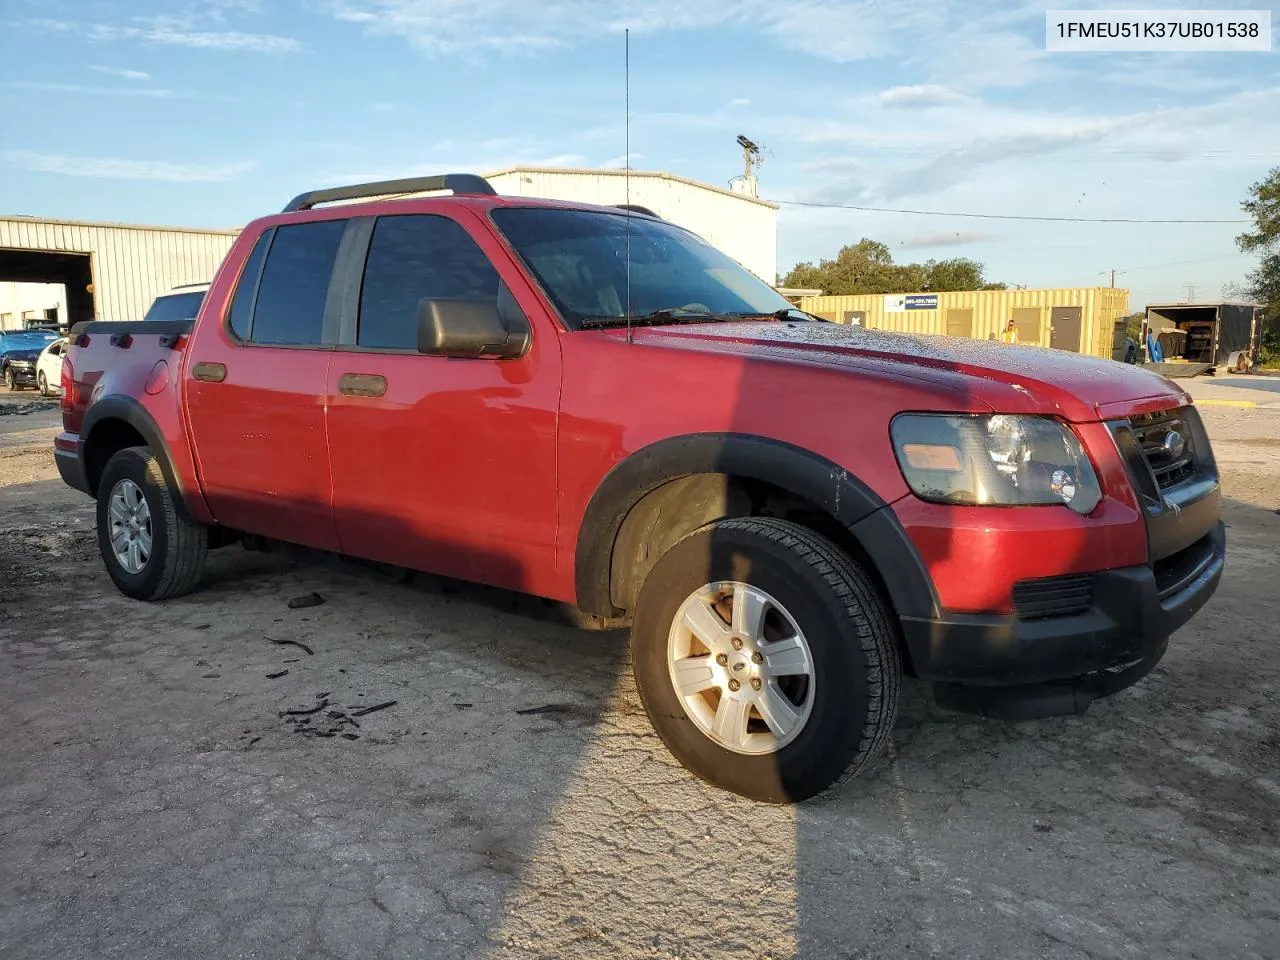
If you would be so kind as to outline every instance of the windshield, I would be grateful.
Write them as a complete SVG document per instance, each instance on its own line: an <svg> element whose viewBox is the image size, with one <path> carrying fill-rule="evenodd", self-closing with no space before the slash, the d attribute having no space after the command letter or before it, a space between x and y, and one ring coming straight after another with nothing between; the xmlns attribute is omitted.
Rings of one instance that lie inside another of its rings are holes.
<svg viewBox="0 0 1280 960"><path fill-rule="evenodd" d="M539 208L509 208L492 211L493 220L543 287L568 325L574 328L626 321L627 314L640 319L663 311L688 312L680 321L699 320L696 314L731 315L771 315L792 306L771 287L724 254L684 229L661 221L604 212ZM630 250L630 308L628 312L627 271L628 245Z"/></svg>
<svg viewBox="0 0 1280 960"><path fill-rule="evenodd" d="M204 296L202 290L188 293L165 295L157 298L143 319L146 321L176 321L195 320Z"/></svg>

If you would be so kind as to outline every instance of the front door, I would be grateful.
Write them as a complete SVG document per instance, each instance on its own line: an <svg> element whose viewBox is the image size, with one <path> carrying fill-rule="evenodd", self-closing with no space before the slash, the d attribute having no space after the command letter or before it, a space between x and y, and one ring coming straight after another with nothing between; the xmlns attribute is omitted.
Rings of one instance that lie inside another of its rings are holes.
<svg viewBox="0 0 1280 960"><path fill-rule="evenodd" d="M342 339L328 376L329 428L336 521L343 553L546 596L553 591L556 517L556 422L560 377L559 343L552 330L533 329L532 347L521 359L454 359L417 353L417 309L420 299L496 299L514 322L529 322L510 291L530 300L531 290L502 247L465 213L473 233L442 211L441 215L416 213L361 220L369 241L361 279L347 284L353 292L344 314Z"/></svg>
<svg viewBox="0 0 1280 960"><path fill-rule="evenodd" d="M1079 353L1081 347L1082 307L1054 307L1051 312L1050 347Z"/></svg>
<svg viewBox="0 0 1280 960"><path fill-rule="evenodd" d="M214 316L205 316L187 353L186 405L200 475L209 508L220 523L248 532L323 549L337 549L325 421L327 375L337 334L337 308L329 305L328 289L346 220L326 220L278 227L261 235L239 279L224 326Z"/></svg>

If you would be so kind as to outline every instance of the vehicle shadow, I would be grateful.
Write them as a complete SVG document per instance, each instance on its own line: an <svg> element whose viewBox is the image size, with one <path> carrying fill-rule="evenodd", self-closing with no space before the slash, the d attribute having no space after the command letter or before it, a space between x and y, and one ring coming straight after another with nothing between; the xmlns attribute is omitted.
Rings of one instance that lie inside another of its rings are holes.
<svg viewBox="0 0 1280 960"><path fill-rule="evenodd" d="M1280 376L1270 375L1247 375L1228 373L1218 375L1198 381L1208 385L1226 387L1234 389L1266 392L1271 393L1280 393Z"/></svg>

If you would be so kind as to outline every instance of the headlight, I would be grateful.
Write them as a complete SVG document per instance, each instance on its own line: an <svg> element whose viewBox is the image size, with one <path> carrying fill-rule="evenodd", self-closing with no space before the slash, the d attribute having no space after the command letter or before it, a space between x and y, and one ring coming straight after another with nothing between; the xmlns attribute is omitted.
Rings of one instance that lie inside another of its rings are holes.
<svg viewBox="0 0 1280 960"><path fill-rule="evenodd" d="M1101 499L1101 491L1091 463L1071 429L1055 419L1032 416L995 415L988 416L901 414L891 423L891 435L897 459L907 482L917 497L936 502L978 505L1007 505L1064 504L1084 516L1092 511Z"/></svg>

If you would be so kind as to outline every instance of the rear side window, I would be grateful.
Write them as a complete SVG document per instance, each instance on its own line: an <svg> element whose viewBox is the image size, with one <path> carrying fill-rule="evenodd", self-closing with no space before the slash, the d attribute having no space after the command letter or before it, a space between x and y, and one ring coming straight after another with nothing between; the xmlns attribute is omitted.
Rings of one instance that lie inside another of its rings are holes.
<svg viewBox="0 0 1280 960"><path fill-rule="evenodd" d="M346 224L345 220L331 220L277 227L267 256L254 307L249 337L253 342L265 344L316 345L321 344L325 304L333 267Z"/></svg>
<svg viewBox="0 0 1280 960"><path fill-rule="evenodd" d="M430 215L381 216L376 222L366 261L360 301L357 341L362 348L417 348L417 310L420 299L497 299L500 276L481 249L458 223L445 217Z"/></svg>
<svg viewBox="0 0 1280 960"><path fill-rule="evenodd" d="M250 336L250 324L254 302L266 254L275 231L267 230L258 239L247 260L237 285L231 304L228 321L231 330L240 340L248 340Z"/></svg>

